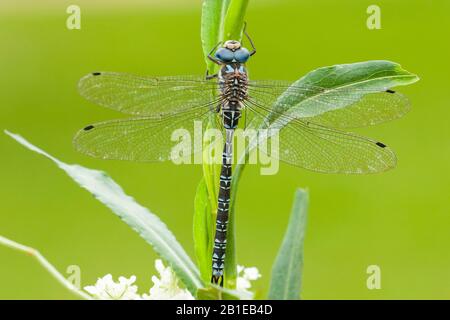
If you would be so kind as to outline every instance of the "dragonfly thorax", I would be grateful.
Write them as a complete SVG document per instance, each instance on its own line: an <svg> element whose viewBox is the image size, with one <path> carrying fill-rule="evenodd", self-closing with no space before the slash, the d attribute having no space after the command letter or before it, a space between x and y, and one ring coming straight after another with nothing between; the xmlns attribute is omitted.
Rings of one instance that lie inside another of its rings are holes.
<svg viewBox="0 0 450 320"><path fill-rule="evenodd" d="M227 128L234 129L237 125L241 114L241 110L243 107L243 101L247 98L248 82L248 76L245 67L239 63L233 63L229 64L224 64L219 73L219 78L221 101L221 107L224 123L224 127Z"/></svg>
<svg viewBox="0 0 450 320"><path fill-rule="evenodd" d="M248 84L248 77L247 72L245 68L242 64L235 63L233 64L227 64L223 66L219 72L218 77L220 88L221 97L223 102L227 102L232 101L242 102L247 96Z"/></svg>

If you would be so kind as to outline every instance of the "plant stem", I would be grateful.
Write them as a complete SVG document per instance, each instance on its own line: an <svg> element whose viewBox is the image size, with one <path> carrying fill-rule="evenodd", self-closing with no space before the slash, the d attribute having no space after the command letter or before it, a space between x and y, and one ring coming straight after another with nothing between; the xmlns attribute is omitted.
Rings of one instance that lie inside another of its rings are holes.
<svg viewBox="0 0 450 320"><path fill-rule="evenodd" d="M0 235L0 244L10 248L18 251L23 252L33 257L61 284L67 289L81 298L88 300L92 300L92 297L85 293L70 282L37 250L31 247L26 246L6 238Z"/></svg>

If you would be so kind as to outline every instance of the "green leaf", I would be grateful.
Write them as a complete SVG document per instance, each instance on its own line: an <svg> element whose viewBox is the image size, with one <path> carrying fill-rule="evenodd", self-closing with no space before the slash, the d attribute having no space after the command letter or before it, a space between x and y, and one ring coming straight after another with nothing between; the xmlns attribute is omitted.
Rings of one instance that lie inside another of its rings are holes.
<svg viewBox="0 0 450 320"><path fill-rule="evenodd" d="M209 73L212 74L216 73L217 69L217 65L210 61L207 57L213 48L217 46L218 43L227 40L241 40L245 14L248 4L248 0L204 0L202 8L201 31L202 48Z"/></svg>
<svg viewBox="0 0 450 320"><path fill-rule="evenodd" d="M244 24L245 15L249 0L232 0L228 8L224 23L224 40L236 40L241 41L242 37L242 32Z"/></svg>
<svg viewBox="0 0 450 320"><path fill-rule="evenodd" d="M217 188L219 181L220 167L214 159L217 155L214 152L219 142L214 140L212 136L209 137L205 136L203 142L203 176L198 186L194 203L194 224L193 229L194 245L197 261L202 279L206 282L210 282L212 269L212 256L215 227L215 222L217 214ZM215 127L215 122L212 118L208 125L207 130Z"/></svg>
<svg viewBox="0 0 450 320"><path fill-rule="evenodd" d="M230 0L204 0L202 7L201 30L201 34L202 48L209 73L214 74L217 69L217 65L210 61L207 57L211 51L219 42L223 40L223 22Z"/></svg>
<svg viewBox="0 0 450 320"><path fill-rule="evenodd" d="M200 270L201 277L204 282L208 283L211 277L213 242L213 229L210 200L208 198L207 187L204 178L202 178L197 188L194 204L193 233L194 237L194 247L198 265Z"/></svg>
<svg viewBox="0 0 450 320"><path fill-rule="evenodd" d="M53 161L59 168L63 170L77 183L83 188L90 192L94 197L110 209L134 230L153 247L156 252L167 262L192 294L195 295L198 289L203 287L198 270L182 247L177 241L174 235L160 219L146 208L137 203L133 198L124 193L121 187L115 182L105 173L101 171L86 168L79 165L67 164L61 161L35 146L30 143L21 136L6 131L4 132L10 136L18 142L29 149L42 155Z"/></svg>
<svg viewBox="0 0 450 320"><path fill-rule="evenodd" d="M293 206L287 229L280 249L272 269L272 275L268 299L275 300L291 300L300 298L301 280L303 265L303 247L305 231L308 206L308 192L299 188L296 192Z"/></svg>
<svg viewBox="0 0 450 320"><path fill-rule="evenodd" d="M219 176L220 176L221 165L220 165L222 153L222 141L216 140L213 135L205 135L203 138L203 152L202 156L203 166L202 165L204 179L206 186L207 196L210 202L210 208L214 216L213 223L215 222L215 218L217 206L218 192L218 188L220 180ZM217 129L217 124L216 120L215 115L211 114L210 120L206 128L206 132L209 130ZM216 152L217 150L220 150L217 155Z"/></svg>
<svg viewBox="0 0 450 320"><path fill-rule="evenodd" d="M203 288L199 289L197 297L200 300L251 300L253 297L252 293L245 292L241 291L227 289L211 284L210 286Z"/></svg>
<svg viewBox="0 0 450 320"><path fill-rule="evenodd" d="M388 61L369 61L357 63L336 65L320 68L309 73L297 81L277 99L272 109L278 113L269 115L269 122L272 123L282 114L300 118L313 117L329 111L345 108L359 101L366 95L377 92L383 92L392 87L411 84L419 80L417 76L401 68L399 64ZM305 91L296 89L296 87L307 87L311 90ZM334 103L317 103L318 97L323 101L331 101Z"/></svg>

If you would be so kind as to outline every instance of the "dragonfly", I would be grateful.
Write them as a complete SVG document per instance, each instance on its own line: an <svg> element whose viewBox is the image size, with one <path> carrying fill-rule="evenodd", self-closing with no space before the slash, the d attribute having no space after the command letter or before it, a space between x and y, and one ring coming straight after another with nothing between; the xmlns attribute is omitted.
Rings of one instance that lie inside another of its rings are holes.
<svg viewBox="0 0 450 320"><path fill-rule="evenodd" d="M93 103L131 115L131 118L106 121L89 125L80 130L74 138L74 145L80 152L96 158L154 162L173 160L178 156L172 153L171 133L181 127L193 134L193 121L199 121L206 126L212 118L219 124L225 136L220 174L215 235L212 256L212 269L211 282L223 286L232 171L233 136L243 114L249 126L257 124L266 128L279 128L279 159L295 166L319 172L328 173L360 174L382 172L392 168L397 164L394 152L384 143L349 132L345 129L377 124L403 116L409 110L409 102L406 97L388 88L364 89L340 89L338 93L330 89L312 84L296 85L286 81L264 80L249 80L246 64L256 52L255 45L244 29L245 35L252 49L245 48L239 41L229 40L219 44L209 53L208 58L220 67L217 74L202 76L174 76L164 77L142 76L112 72L94 72L82 78L79 83L79 93ZM289 103L279 97L286 95L305 101L299 108L289 108ZM194 143L191 153L201 152L201 144Z"/></svg>

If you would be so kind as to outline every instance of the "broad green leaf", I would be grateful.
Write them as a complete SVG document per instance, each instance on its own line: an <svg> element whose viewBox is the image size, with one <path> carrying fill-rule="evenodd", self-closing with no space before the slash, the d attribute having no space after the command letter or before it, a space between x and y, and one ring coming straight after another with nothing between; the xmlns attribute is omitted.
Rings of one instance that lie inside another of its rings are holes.
<svg viewBox="0 0 450 320"><path fill-rule="evenodd" d="M292 300L300 298L301 280L303 265L303 246L305 231L308 206L308 192L299 188L296 192L293 206L287 229L281 246L272 269L272 275L268 299L275 300Z"/></svg>
<svg viewBox="0 0 450 320"><path fill-rule="evenodd" d="M419 80L417 76L401 68L399 64L388 61L369 61L357 63L337 65L320 68L309 73L291 85L275 102L272 109L278 113L269 115L270 124L276 121L280 114L287 115L298 118L304 118L313 117L331 111L344 108L353 105L362 99L364 96L378 92L383 92L393 87L411 84ZM298 89L308 87L307 91Z"/></svg>
<svg viewBox="0 0 450 320"><path fill-rule="evenodd" d="M86 168L79 165L71 164L66 164L30 143L21 136L6 131L4 132L10 136L18 142L29 149L42 155L53 161L57 166L68 174L75 182L88 191L98 200L110 209L150 244L161 257L166 260L177 275L193 295L196 295L197 290L203 286L198 270L182 247L177 241L174 235L160 219L146 208L137 203L133 198L124 193L123 189L105 173L101 171Z"/></svg>

